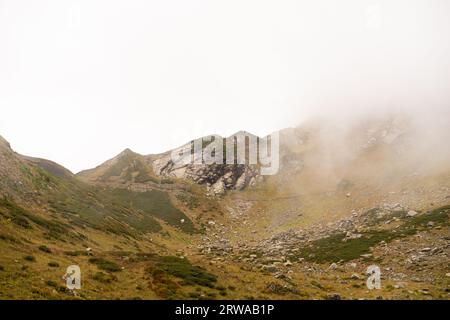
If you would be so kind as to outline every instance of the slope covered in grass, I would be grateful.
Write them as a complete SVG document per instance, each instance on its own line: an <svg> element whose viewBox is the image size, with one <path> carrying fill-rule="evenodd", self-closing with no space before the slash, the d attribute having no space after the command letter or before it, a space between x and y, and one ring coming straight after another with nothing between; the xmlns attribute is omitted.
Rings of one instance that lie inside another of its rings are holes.
<svg viewBox="0 0 450 320"><path fill-rule="evenodd" d="M101 195L109 199L113 202L118 202L127 205L128 207L143 213L144 216L155 217L164 221L171 225L179 228L183 231L189 233L195 232L195 228L191 220L180 210L173 205L168 194L165 192L157 190L151 190L144 192L135 192L123 189L110 189L102 191Z"/></svg>

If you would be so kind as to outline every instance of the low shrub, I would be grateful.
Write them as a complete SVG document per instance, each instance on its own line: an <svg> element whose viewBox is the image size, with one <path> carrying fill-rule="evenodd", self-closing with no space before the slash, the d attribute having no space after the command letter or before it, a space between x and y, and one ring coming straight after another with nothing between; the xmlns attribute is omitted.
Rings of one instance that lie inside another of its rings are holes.
<svg viewBox="0 0 450 320"><path fill-rule="evenodd" d="M24 260L31 262L35 262L36 260L36 258L35 257L31 255L28 255L24 257Z"/></svg>
<svg viewBox="0 0 450 320"><path fill-rule="evenodd" d="M121 271L121 269L119 265L118 265L114 262L101 258L92 258L88 260L91 263L97 265L97 267L103 270L111 272L116 272Z"/></svg>
<svg viewBox="0 0 450 320"><path fill-rule="evenodd" d="M117 277L111 274L107 274L102 272L97 272L93 277L93 279L99 282L104 283L110 283L118 280Z"/></svg>
<svg viewBox="0 0 450 320"><path fill-rule="evenodd" d="M88 254L87 252L83 251L67 251L66 250L65 255L70 256L87 256Z"/></svg>
<svg viewBox="0 0 450 320"><path fill-rule="evenodd" d="M55 281L51 280L48 280L46 283L48 286L56 288L58 287L58 285Z"/></svg>
<svg viewBox="0 0 450 320"><path fill-rule="evenodd" d="M182 284L187 285L199 285L212 288L217 281L217 277L214 275L209 273L204 269L198 266L194 266L186 259L181 258L172 256L167 256L163 257L159 257L159 258L156 264L156 268L153 273L162 271L171 275L179 278L183 280Z"/></svg>
<svg viewBox="0 0 450 320"><path fill-rule="evenodd" d="M46 253L52 253L51 249L49 248L45 245L41 245L40 247L39 245L39 250Z"/></svg>

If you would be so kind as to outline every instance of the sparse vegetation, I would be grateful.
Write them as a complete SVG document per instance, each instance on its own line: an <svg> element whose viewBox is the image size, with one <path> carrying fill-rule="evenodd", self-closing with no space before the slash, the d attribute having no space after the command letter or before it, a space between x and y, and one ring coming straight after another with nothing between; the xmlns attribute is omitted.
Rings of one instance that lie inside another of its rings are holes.
<svg viewBox="0 0 450 320"><path fill-rule="evenodd" d="M85 251L75 250L77 251L67 251L66 250L65 255L74 257L77 256L88 256L88 253Z"/></svg>
<svg viewBox="0 0 450 320"><path fill-rule="evenodd" d="M5 197L0 200L0 207L6 208L9 213L11 217L12 222L26 229L31 229L33 228L30 222L35 224L46 230L46 236L49 238L57 239L61 240L64 235L75 235L71 233L68 226L58 221L54 221L48 220L41 218L37 215L30 212L24 209L12 200Z"/></svg>
<svg viewBox="0 0 450 320"><path fill-rule="evenodd" d="M39 245L39 250L46 253L52 253L51 249L49 248L45 245L41 245L40 247Z"/></svg>
<svg viewBox="0 0 450 320"><path fill-rule="evenodd" d="M103 270L111 272L116 272L121 271L121 269L119 265L114 262L101 258L93 258L89 259L90 264L91 263L97 265L97 267Z"/></svg>
<svg viewBox="0 0 450 320"><path fill-rule="evenodd" d="M449 225L448 213L450 212L450 206L439 208L428 213L411 218L402 224L399 228L392 230L387 229L383 230L372 230L364 232L361 238L353 239L345 239L345 233L339 233L312 242L310 246L301 249L300 254L295 257L301 257L307 260L320 263L346 261L352 260L358 258L362 255L370 252L370 248L378 244L383 241L387 243L395 239L403 238L412 235L416 234L418 230L425 227L430 222L441 225Z"/></svg>
<svg viewBox="0 0 450 320"><path fill-rule="evenodd" d="M195 209L199 206L199 202L197 198L189 194L184 193L180 193L176 195L177 199L185 205L190 209L193 210Z"/></svg>
<svg viewBox="0 0 450 320"><path fill-rule="evenodd" d="M59 263L55 262L49 262L48 265L49 267L56 268L60 266Z"/></svg>
<svg viewBox="0 0 450 320"><path fill-rule="evenodd" d="M10 199L6 197L3 197L0 201L0 207L2 207L6 209L9 214L11 218L12 222L21 227L27 229L31 229L32 227L29 221L25 217L29 215L29 213L14 202Z"/></svg>
<svg viewBox="0 0 450 320"><path fill-rule="evenodd" d="M0 234L0 240L6 241L12 243L20 243L20 241L14 237L9 235L4 234Z"/></svg>
<svg viewBox="0 0 450 320"><path fill-rule="evenodd" d="M99 282L108 284L118 280L116 276L111 274L107 274L103 272L96 272L98 273L94 274L93 279Z"/></svg>
<svg viewBox="0 0 450 320"><path fill-rule="evenodd" d="M196 299L200 299L201 296L200 293L196 292L191 292L188 294L189 298Z"/></svg>
<svg viewBox="0 0 450 320"><path fill-rule="evenodd" d="M277 283L273 282L266 284L266 288L265 291L266 293L270 293L278 295L294 294L298 295L299 293L300 292L296 289L285 285L281 285Z"/></svg>
<svg viewBox="0 0 450 320"><path fill-rule="evenodd" d="M173 205L167 193L159 190L154 190L143 192L134 192L123 189L113 189L102 192L107 199L111 199L112 203L119 201L128 204L128 206L143 213L143 217L134 219L130 216L124 216L123 219L139 230L145 229L158 224L153 217L155 217L164 221L171 225L179 228L183 231L189 233L194 233L195 229L191 220L181 211L175 207Z"/></svg>
<svg viewBox="0 0 450 320"><path fill-rule="evenodd" d="M216 276L207 272L206 270L200 267L192 265L187 259L171 256L166 256L162 257L158 257L155 262L154 267L150 270L154 276L161 273L165 273L181 279L182 279L181 285L198 285L206 287L213 288L217 280Z"/></svg>
<svg viewBox="0 0 450 320"><path fill-rule="evenodd" d="M450 206L429 210L423 208L435 208L447 196L448 188L430 198L420 199L419 208L408 202L413 194L406 185L404 200L396 200L402 190L395 185L382 201L362 198L355 190L360 182L351 180L342 182L337 189L309 198L309 188L316 190L317 186L306 184L297 198L287 178L284 190L280 190L277 176L271 177L244 191L230 190L222 197L206 197L206 186L178 178L168 179L155 176L149 165L154 156L145 159L146 163L125 162L107 173L97 184L84 183L69 172L42 162L38 166L51 166L43 171L15 155L1 153L0 157L15 159L20 170L3 180L5 171L1 168L0 193L0 299L225 299L240 299L357 298L375 299L377 293L367 291L364 270L369 264L378 264L383 270L383 298L446 298L445 288L448 275L443 272ZM61 278L68 265L81 265L83 276L83 291L68 290ZM361 213L359 205L372 207L376 202L379 207ZM394 275L406 274L405 281L395 280ZM198 232L197 226L203 226L204 234ZM416 186L426 191L428 186ZM373 190L361 190L369 195ZM410 281L414 276L421 281Z"/></svg>
<svg viewBox="0 0 450 320"><path fill-rule="evenodd" d="M36 258L35 257L31 255L28 255L24 257L24 260L31 262L35 262L36 260Z"/></svg>

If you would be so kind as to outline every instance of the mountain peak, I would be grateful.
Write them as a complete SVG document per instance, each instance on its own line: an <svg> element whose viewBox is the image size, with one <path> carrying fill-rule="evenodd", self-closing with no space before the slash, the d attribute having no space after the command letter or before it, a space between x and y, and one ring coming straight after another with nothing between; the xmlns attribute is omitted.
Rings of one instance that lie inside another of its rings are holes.
<svg viewBox="0 0 450 320"><path fill-rule="evenodd" d="M244 130L241 130L231 135L232 136L245 136L247 135L254 136L254 135Z"/></svg>
<svg viewBox="0 0 450 320"><path fill-rule="evenodd" d="M120 157L132 155L137 155L137 153L136 153L130 149L128 148L127 148L121 152L117 157Z"/></svg>

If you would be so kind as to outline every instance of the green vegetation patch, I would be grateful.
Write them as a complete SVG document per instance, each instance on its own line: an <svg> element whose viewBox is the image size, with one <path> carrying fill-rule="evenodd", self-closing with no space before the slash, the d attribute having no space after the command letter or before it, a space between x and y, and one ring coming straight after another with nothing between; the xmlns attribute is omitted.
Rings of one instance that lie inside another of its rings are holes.
<svg viewBox="0 0 450 320"><path fill-rule="evenodd" d="M120 266L114 262L101 258L92 258L88 260L91 263L97 265L97 267L103 270L111 272L118 272L122 270Z"/></svg>
<svg viewBox="0 0 450 320"><path fill-rule="evenodd" d="M380 208L374 208L365 212L363 215L365 225L370 226L374 226L392 219L396 218L401 219L406 217L407 213L407 212L403 210L391 211L384 210Z"/></svg>
<svg viewBox="0 0 450 320"><path fill-rule="evenodd" d="M370 252L370 248L378 244L383 241L387 243L395 239L402 238L416 234L417 232L426 228L431 221L434 225L449 226L449 220L450 206L446 206L434 210L422 215L411 218L407 218L403 224L399 228L391 230L371 230L364 233L361 238L351 239L346 239L344 242L345 237L345 233L340 233L324 238L312 242L311 246L307 247L301 249L299 254L293 258L303 258L309 261L321 263L344 261L348 261L359 258L362 255Z"/></svg>
<svg viewBox="0 0 450 320"><path fill-rule="evenodd" d="M154 277L163 274L168 274L175 277L182 279L182 285L198 285L206 287L213 288L217 281L217 277L199 266L195 266L190 263L189 260L173 256L165 256L161 257L157 257L154 266L151 271Z"/></svg>
<svg viewBox="0 0 450 320"><path fill-rule="evenodd" d="M61 240L64 235L68 235L74 238L80 239L82 235L70 231L71 227L64 223L55 220L51 220L43 219L18 205L11 199L5 197L0 200L0 208L7 211L12 222L26 229L32 229L32 223L37 225L46 230L45 237L50 238Z"/></svg>
<svg viewBox="0 0 450 320"><path fill-rule="evenodd" d="M185 193L180 193L176 195L177 199L185 205L190 209L192 210L198 208L199 206L199 199L189 194Z"/></svg>
<svg viewBox="0 0 450 320"><path fill-rule="evenodd" d="M52 253L51 249L49 248L45 245L41 245L40 247L39 245L39 250L46 253Z"/></svg>
<svg viewBox="0 0 450 320"><path fill-rule="evenodd" d="M20 243L20 241L14 237L10 235L2 234L0 234L0 240L9 242L14 243Z"/></svg>
<svg viewBox="0 0 450 320"><path fill-rule="evenodd" d="M36 260L36 258L35 257L31 255L28 255L24 257L24 260L31 262L35 262Z"/></svg>
<svg viewBox="0 0 450 320"><path fill-rule="evenodd" d="M450 204L433 210L425 214L419 215L414 217L407 221L406 225L409 226L424 227L430 222L444 226L449 226Z"/></svg>
<svg viewBox="0 0 450 320"><path fill-rule="evenodd" d="M50 204L54 212L62 214L73 224L82 228L89 227L103 232L116 234L122 236L135 238L140 234L151 232L158 232L162 230L161 225L151 215L142 213L130 207L129 202L125 197L116 197L116 194L111 189L99 190L78 182L68 188L70 194L55 194L55 199L51 200Z"/></svg>
<svg viewBox="0 0 450 320"><path fill-rule="evenodd" d="M93 279L99 282L107 284L117 281L118 279L115 275L109 274L107 274L103 272L96 272L98 273L94 274Z"/></svg>
<svg viewBox="0 0 450 320"><path fill-rule="evenodd" d="M76 251L68 251L64 252L65 255L74 257L79 256L88 256L88 252L79 250L74 250Z"/></svg>
<svg viewBox="0 0 450 320"><path fill-rule="evenodd" d="M168 194L165 192L157 190L152 190L144 192L135 192L123 189L112 189L103 191L104 195L114 201L126 204L132 209L137 210L143 214L140 218L135 218L129 217L131 224L137 228L144 226L146 221L155 217L164 221L171 225L179 228L186 233L194 233L196 230L191 220L180 210L173 205Z"/></svg>
<svg viewBox="0 0 450 320"><path fill-rule="evenodd" d="M113 177L121 177L127 181L133 181L139 183L144 183L150 181L154 182L158 182L149 173L147 167L141 158L141 156L130 151L120 157L115 164L108 169L100 178L101 181L107 181Z"/></svg>

